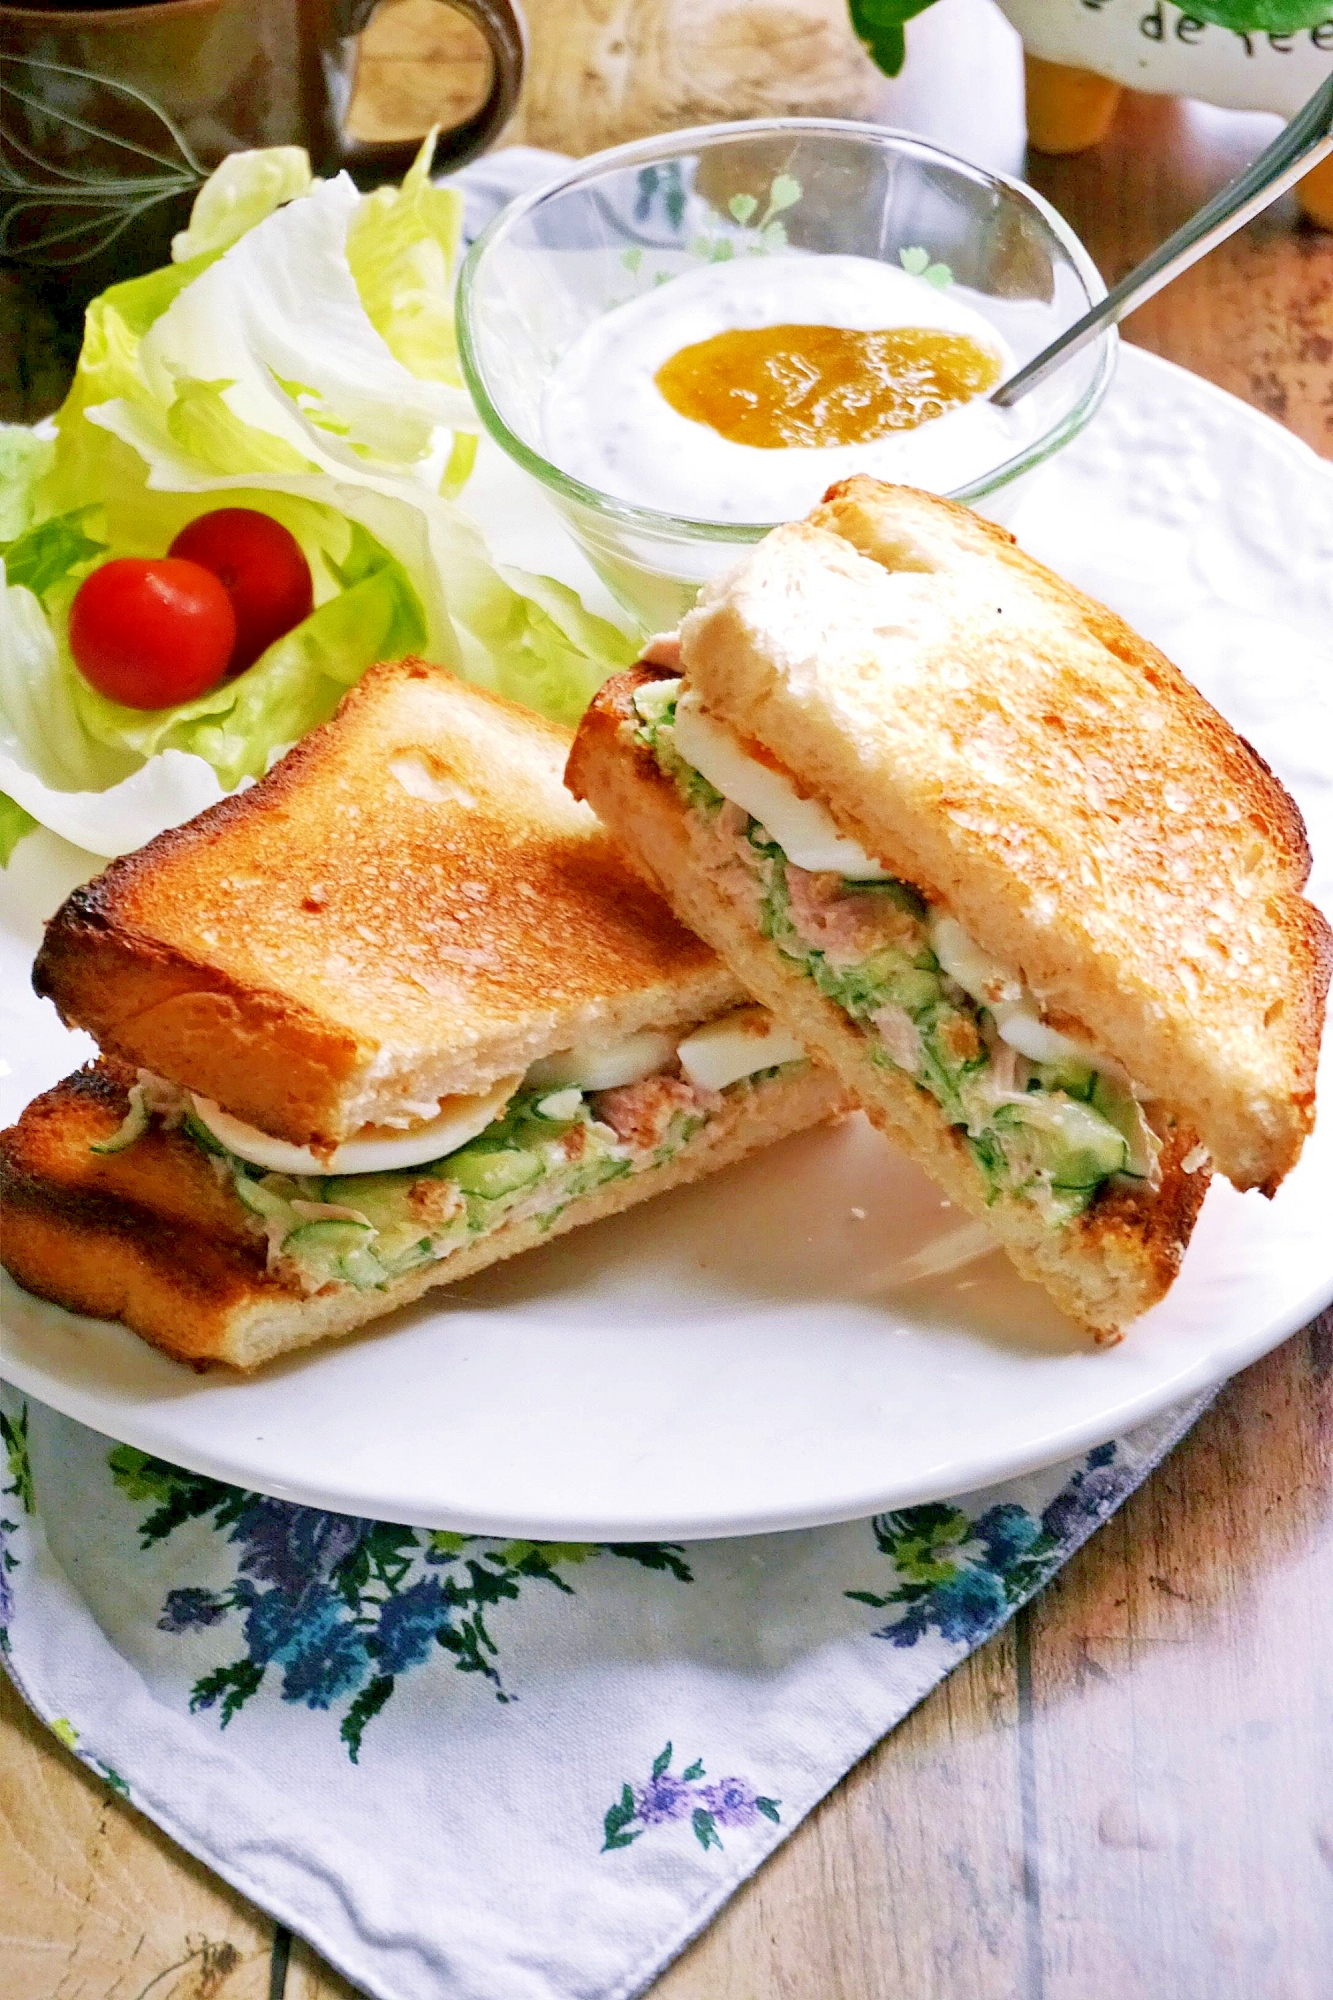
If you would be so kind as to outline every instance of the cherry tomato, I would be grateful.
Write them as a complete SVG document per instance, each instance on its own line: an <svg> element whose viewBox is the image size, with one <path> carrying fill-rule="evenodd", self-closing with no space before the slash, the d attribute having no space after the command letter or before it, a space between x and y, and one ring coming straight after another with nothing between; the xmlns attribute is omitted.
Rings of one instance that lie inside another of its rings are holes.
<svg viewBox="0 0 1333 2000"><path fill-rule="evenodd" d="M195 518L173 541L168 554L195 562L212 572L223 584L235 610L237 637L228 672L235 675L251 665L266 648L309 615L314 604L310 568L296 539L280 523L260 511L243 508L223 508Z"/></svg>
<svg viewBox="0 0 1333 2000"><path fill-rule="evenodd" d="M236 620L229 597L217 577L197 563L170 558L120 558L108 562L85 578L72 602L68 637L75 662L92 685L108 697L139 709L157 709L189 700L209 690L225 676L236 640Z"/></svg>

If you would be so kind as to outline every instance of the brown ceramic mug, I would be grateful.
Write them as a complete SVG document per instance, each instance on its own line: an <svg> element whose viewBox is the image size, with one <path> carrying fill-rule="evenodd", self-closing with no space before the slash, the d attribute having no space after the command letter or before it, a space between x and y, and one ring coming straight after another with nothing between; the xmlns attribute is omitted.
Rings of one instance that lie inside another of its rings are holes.
<svg viewBox="0 0 1333 2000"><path fill-rule="evenodd" d="M315 172L328 175L346 167L362 187L400 178L417 151L417 139L367 144L348 135L345 118L353 96L360 35L376 10L377 0L162 0L88 8L45 0L43 5L0 4L0 261L15 267L65 319L110 283L168 261L172 233L183 227L199 184L226 154L241 149L296 143L308 149ZM490 50L492 84L482 106L440 137L436 165L459 164L481 151L513 111L523 68L523 31L511 0L439 0L477 25Z"/></svg>

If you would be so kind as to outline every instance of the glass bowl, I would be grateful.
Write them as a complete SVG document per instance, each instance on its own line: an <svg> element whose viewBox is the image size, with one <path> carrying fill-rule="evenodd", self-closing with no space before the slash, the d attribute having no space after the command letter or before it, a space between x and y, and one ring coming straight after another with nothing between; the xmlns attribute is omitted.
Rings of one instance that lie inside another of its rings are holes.
<svg viewBox="0 0 1333 2000"><path fill-rule="evenodd" d="M595 489L572 477L546 455L541 415L546 387L563 355L595 318L708 262L752 254L799 259L822 253L854 254L930 275L990 321L1022 364L1106 293L1101 278L1076 234L1040 196L1016 179L982 170L908 133L836 119L787 118L718 125L669 134L604 151L508 206L473 244L459 278L458 325L463 368L481 420L503 449L540 483L613 593L646 630L672 626L692 603L700 585L770 531L775 522L711 521L704 492L696 516L661 512ZM1105 395L1115 364L1116 336L1113 328L1022 401L1023 435L1005 446L1006 456L948 495L997 518L1010 512L1022 482L1082 429Z"/></svg>

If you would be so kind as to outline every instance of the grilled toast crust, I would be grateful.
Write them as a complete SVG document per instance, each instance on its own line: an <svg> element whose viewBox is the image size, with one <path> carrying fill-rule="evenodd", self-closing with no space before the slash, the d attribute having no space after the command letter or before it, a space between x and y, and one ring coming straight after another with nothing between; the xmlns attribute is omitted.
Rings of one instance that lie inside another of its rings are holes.
<svg viewBox="0 0 1333 2000"><path fill-rule="evenodd" d="M126 1113L132 1071L103 1060L67 1079L28 1105L15 1126L0 1134L0 1192L5 1208L3 1263L20 1285L70 1311L118 1321L175 1358L200 1365L217 1361L247 1371L285 1353L349 1332L440 1286L737 1161L771 1142L841 1114L851 1106L837 1077L813 1066L793 1076L766 1079L713 1119L668 1164L611 1182L593 1195L572 1201L546 1228L535 1218L503 1225L458 1252L374 1290L332 1287L309 1297L267 1274L265 1241L247 1225L244 1209L189 1138L156 1126L122 1152L98 1156L89 1146L113 1133Z"/></svg>
<svg viewBox="0 0 1333 2000"><path fill-rule="evenodd" d="M1163 656L1115 616L1020 551L1006 532L952 502L858 476L833 488L809 521L778 529L731 575L710 586L682 626L683 670L707 707L767 751L880 862L947 904L986 950L1018 970L1054 1013L1078 1018L1148 1092L1190 1118L1220 1169L1240 1188L1276 1189L1313 1125L1316 1060L1333 955L1329 923L1302 895L1310 857L1300 812L1264 763Z"/></svg>
<svg viewBox="0 0 1333 2000"><path fill-rule="evenodd" d="M201 1092L269 1134L303 1144L334 1143L367 1124L411 1120L444 1096L473 1093L556 1049L701 1020L744 997L708 948L682 928L560 782L570 733L416 659L370 670L327 724L311 733L262 780L116 863L69 899L48 926L33 978L69 1024L89 1029L103 1050Z"/></svg>
<svg viewBox="0 0 1333 2000"><path fill-rule="evenodd" d="M902 1074L866 1061L864 1034L755 928L750 908L731 897L702 863L691 832L691 814L647 747L635 742L634 688L663 676L662 669L641 667L608 681L579 725L566 780L641 857L681 915L719 950L748 989L837 1071L880 1131L921 1165L959 1207L991 1225L1017 1270L1045 1287L1066 1313L1105 1339L1165 1295L1176 1276L1209 1180L1207 1167L1187 1175L1181 1164L1197 1144L1196 1135L1150 1105L1147 1112L1162 1141L1161 1186L1155 1193L1123 1185L1102 1191L1084 1214L1062 1229L1049 1229L1030 1204L1016 1197L987 1205L980 1176L961 1136L928 1093Z"/></svg>

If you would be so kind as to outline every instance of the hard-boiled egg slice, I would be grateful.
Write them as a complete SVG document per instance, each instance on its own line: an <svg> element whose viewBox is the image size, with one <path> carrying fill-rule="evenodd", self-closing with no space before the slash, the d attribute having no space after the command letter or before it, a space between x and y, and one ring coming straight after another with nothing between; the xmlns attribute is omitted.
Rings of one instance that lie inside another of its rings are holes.
<svg viewBox="0 0 1333 2000"><path fill-rule="evenodd" d="M526 1082L534 1088L549 1089L572 1087L581 1090L603 1090L637 1082L663 1068L671 1059L675 1050L675 1037L658 1031L645 1030L600 1047L568 1049L533 1063L527 1073Z"/></svg>
<svg viewBox="0 0 1333 2000"><path fill-rule="evenodd" d="M1031 1061L1048 1064L1074 1062L1099 1070L1107 1068L1107 1060L1089 1045L1055 1030L1041 1020L1034 1004L1003 1010L1003 1019L997 1014L997 1031L1001 1039Z"/></svg>
<svg viewBox="0 0 1333 2000"><path fill-rule="evenodd" d="M955 919L935 909L928 918L928 933L931 946L943 970L979 1004L999 1013L1007 1005L1020 1005L1024 997L1024 986L1004 966L979 947Z"/></svg>
<svg viewBox="0 0 1333 2000"><path fill-rule="evenodd" d="M804 1046L762 1006L742 1007L705 1025L680 1042L677 1052L684 1075L696 1087L718 1091L747 1076L805 1056Z"/></svg>
<svg viewBox="0 0 1333 2000"><path fill-rule="evenodd" d="M384 1128L367 1128L338 1147L329 1159L322 1159L308 1148L272 1137L223 1111L212 1099L192 1094L193 1112L221 1144L246 1162L275 1172L314 1176L370 1173L411 1167L445 1157L473 1139L498 1117L523 1079L517 1075L499 1079L486 1094L442 1100L436 1117L401 1133Z"/></svg>
<svg viewBox="0 0 1333 2000"><path fill-rule="evenodd" d="M1047 1064L1076 1062L1103 1072L1123 1074L1119 1066L1086 1043L1054 1029L1042 1019L1040 1006L1035 996L1013 974L976 944L955 919L935 910L927 923L931 945L943 970L977 1002L991 1011L1000 1038L1030 1061Z"/></svg>
<svg viewBox="0 0 1333 2000"><path fill-rule="evenodd" d="M816 800L801 798L789 778L748 754L732 730L705 713L692 689L685 689L677 705L674 724L676 749L684 761L700 772L717 791L758 819L793 864L809 871L834 871L851 880L885 880L890 873L870 858L856 842L840 833L828 810Z"/></svg>

